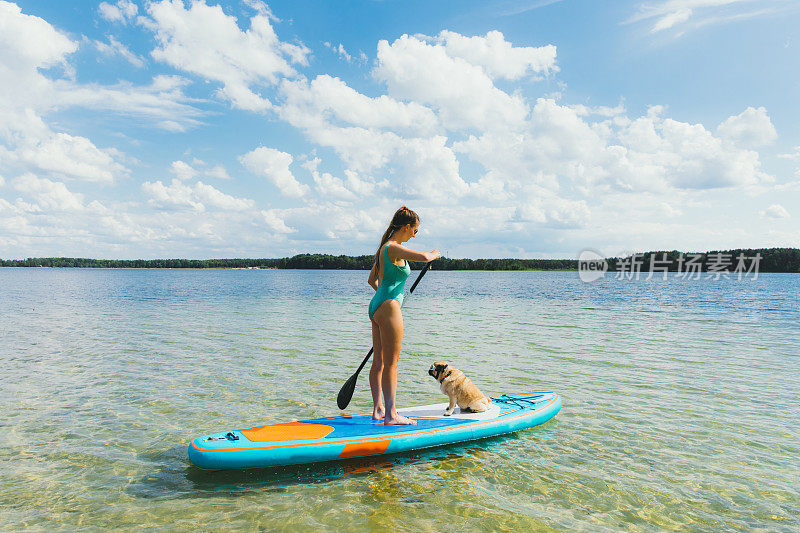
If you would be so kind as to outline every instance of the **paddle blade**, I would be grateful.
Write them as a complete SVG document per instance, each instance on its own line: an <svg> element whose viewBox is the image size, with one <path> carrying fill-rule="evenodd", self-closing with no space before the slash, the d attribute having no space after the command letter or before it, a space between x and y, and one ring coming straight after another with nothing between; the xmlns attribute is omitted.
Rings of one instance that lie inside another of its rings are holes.
<svg viewBox="0 0 800 533"><path fill-rule="evenodd" d="M349 404L352 398L358 377L358 372L356 372L346 381L340 390L337 397L337 404L340 410L344 410Z"/></svg>

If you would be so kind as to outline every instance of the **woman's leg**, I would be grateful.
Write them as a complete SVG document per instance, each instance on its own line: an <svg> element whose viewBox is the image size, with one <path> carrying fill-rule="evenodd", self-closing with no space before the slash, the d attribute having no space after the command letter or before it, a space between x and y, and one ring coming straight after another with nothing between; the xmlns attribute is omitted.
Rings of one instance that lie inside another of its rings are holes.
<svg viewBox="0 0 800 533"><path fill-rule="evenodd" d="M397 369L403 334L403 324L400 304L397 300L391 299L381 304L373 316L379 327L383 360L383 366L381 382L385 405L385 412L384 423L388 425L409 424L416 424L416 421L398 414L396 408Z"/></svg>
<svg viewBox="0 0 800 533"><path fill-rule="evenodd" d="M373 411L372 418L377 420L384 418L385 411L384 409L381 384L381 379L383 364L380 329L377 323L371 320L372 328L373 352L372 365L369 374L369 379L373 401Z"/></svg>

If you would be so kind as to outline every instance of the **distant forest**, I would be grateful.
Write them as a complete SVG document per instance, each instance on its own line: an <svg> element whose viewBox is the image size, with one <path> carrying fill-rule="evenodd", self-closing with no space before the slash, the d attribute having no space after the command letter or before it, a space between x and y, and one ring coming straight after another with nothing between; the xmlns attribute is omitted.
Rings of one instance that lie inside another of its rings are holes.
<svg viewBox="0 0 800 533"><path fill-rule="evenodd" d="M30 258L23 260L0 260L0 267L67 267L90 268L238 268L368 270L372 267L373 255L354 256L319 254L301 254L286 258L260 259L174 259L126 260L71 258ZM740 253L749 260L760 253L761 257L758 272L800 272L800 248L764 248L759 249L741 249L714 251L693 254L683 253L685 261L691 255L704 272L710 263L718 266L726 261L731 266L721 270L734 270ZM453 259L444 257L435 261L433 268L437 270L578 270L577 259ZM651 257L657 257L660 265L671 271L680 271L682 252L672 250L636 254L642 258L641 271L648 271ZM608 258L609 270L614 272L625 262L625 258ZM412 268L419 269L423 265L411 263Z"/></svg>
<svg viewBox="0 0 800 533"><path fill-rule="evenodd" d="M90 268L236 268L365 270L371 269L374 255L355 256L318 254L301 254L287 258L261 259L176 259L120 260L73 258L30 258L23 260L0 260L0 267L67 267ZM439 258L432 267L438 270L577 270L577 260L570 259L461 259ZM409 263L413 270L423 267L423 263Z"/></svg>

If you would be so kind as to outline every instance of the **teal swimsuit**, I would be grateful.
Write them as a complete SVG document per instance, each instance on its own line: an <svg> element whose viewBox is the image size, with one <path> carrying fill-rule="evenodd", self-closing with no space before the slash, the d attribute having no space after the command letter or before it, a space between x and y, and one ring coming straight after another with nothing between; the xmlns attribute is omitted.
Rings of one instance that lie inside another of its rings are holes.
<svg viewBox="0 0 800 533"><path fill-rule="evenodd" d="M384 271L381 283L369 304L369 316L371 320L375 312L382 303L389 299L395 299L402 305L404 297L404 284L411 271L408 261L405 261L405 267L396 266L389 258L388 251L388 244L384 248Z"/></svg>

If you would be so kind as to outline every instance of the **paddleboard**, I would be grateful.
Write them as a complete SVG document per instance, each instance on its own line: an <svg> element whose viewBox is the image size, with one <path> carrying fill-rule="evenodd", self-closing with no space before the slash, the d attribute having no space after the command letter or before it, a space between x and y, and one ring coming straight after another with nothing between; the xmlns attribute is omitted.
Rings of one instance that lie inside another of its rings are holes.
<svg viewBox="0 0 800 533"><path fill-rule="evenodd" d="M560 410L562 402L558 394L549 391L493 397L490 409L482 413L461 412L458 407L451 416L444 416L447 403L400 409L400 413L417 421L416 425L388 426L371 418L371 414L336 416L268 425L239 430L225 431L196 438L189 444L188 455L192 463L202 469L213 470L253 468L318 462L395 453L480 439L521 430L542 424L555 416Z"/></svg>

